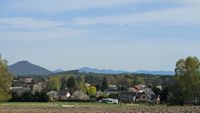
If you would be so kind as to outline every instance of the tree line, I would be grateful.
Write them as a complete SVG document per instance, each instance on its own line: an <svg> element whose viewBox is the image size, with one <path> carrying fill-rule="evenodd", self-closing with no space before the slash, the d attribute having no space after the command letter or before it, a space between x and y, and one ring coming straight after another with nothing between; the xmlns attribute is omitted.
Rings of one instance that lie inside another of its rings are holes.
<svg viewBox="0 0 200 113"><path fill-rule="evenodd" d="M185 59L181 59L176 62L175 69L175 76L163 76L136 74L108 74L84 73L80 73L77 71L71 71L59 73L55 75L48 76L33 76L35 84L38 81L42 81L46 83L46 87L44 91L39 93L39 92L34 93L27 92L20 98L10 92L10 88L12 84L13 77L8 70L7 61L0 57L0 101L9 101L7 100L15 101L14 99L21 101L30 99L30 101L38 101L42 100L44 101L49 100L45 92L52 91L58 91L68 89L72 93L76 91L82 91L87 94L91 97L94 96L97 91L101 91L104 92L109 86L111 84L119 85L122 90L125 88L139 84L147 84L151 83L153 87L154 86L160 85L164 88L161 90L155 87L153 89L155 93L160 95L163 101L167 102L171 104L177 104L184 105L184 103L189 103L196 104L200 105L200 62L198 58L189 56ZM92 85L91 87L86 87L85 84L88 83Z"/></svg>

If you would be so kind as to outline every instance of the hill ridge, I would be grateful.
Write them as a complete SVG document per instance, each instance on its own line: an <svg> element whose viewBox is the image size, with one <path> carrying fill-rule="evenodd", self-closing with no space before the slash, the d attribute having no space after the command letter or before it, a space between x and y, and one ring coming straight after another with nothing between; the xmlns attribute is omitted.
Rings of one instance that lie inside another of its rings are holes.
<svg viewBox="0 0 200 113"><path fill-rule="evenodd" d="M46 75L51 74L53 73L49 70L43 67L33 64L28 61L24 60L17 62L13 64L8 67L10 72L15 75Z"/></svg>

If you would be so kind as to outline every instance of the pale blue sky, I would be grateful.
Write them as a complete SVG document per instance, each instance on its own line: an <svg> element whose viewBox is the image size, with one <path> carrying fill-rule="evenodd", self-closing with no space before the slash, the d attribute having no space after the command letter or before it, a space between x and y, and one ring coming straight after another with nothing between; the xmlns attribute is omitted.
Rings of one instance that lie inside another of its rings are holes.
<svg viewBox="0 0 200 113"><path fill-rule="evenodd" d="M200 57L200 51L200 1L196 0L112 0L28 0L0 0L0 52L9 62L10 65L20 60L27 60L31 62L45 67L51 70L59 68L68 70L69 69L75 69L85 66L103 69L104 68L110 69L133 70L173 70L176 61L181 58L184 58L190 55Z"/></svg>

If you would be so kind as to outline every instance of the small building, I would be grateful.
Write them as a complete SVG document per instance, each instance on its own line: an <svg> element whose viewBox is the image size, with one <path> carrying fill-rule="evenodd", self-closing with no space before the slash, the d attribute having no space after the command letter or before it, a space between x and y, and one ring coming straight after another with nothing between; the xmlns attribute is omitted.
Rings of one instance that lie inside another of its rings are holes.
<svg viewBox="0 0 200 113"><path fill-rule="evenodd" d="M91 86L91 84L87 83L85 83L85 87L87 88Z"/></svg>
<svg viewBox="0 0 200 113"><path fill-rule="evenodd" d="M65 90L61 90L58 95L59 95L59 99L61 100L65 100L70 98L71 95L69 91Z"/></svg>
<svg viewBox="0 0 200 113"><path fill-rule="evenodd" d="M115 85L109 85L109 88L107 89L118 90L118 87Z"/></svg>
<svg viewBox="0 0 200 113"><path fill-rule="evenodd" d="M20 96L24 95L22 94L31 90L30 89L29 87L10 87L11 92L15 93L19 96Z"/></svg>
<svg viewBox="0 0 200 113"><path fill-rule="evenodd" d="M58 92L54 91L49 91L50 92L47 92L48 97L49 96L50 101L54 101L58 100Z"/></svg>
<svg viewBox="0 0 200 113"><path fill-rule="evenodd" d="M125 91L127 92L121 92L120 95L120 100L119 98L120 102L127 103L131 103L135 102L136 97L136 93Z"/></svg>
<svg viewBox="0 0 200 113"><path fill-rule="evenodd" d="M24 82L28 83L32 83L33 79L34 78L26 78L25 77Z"/></svg>
<svg viewBox="0 0 200 113"><path fill-rule="evenodd" d="M110 98L119 99L120 95L120 93L123 91L121 90L116 89L108 88L110 89L106 89L105 92L105 93L109 95Z"/></svg>
<svg viewBox="0 0 200 113"><path fill-rule="evenodd" d="M82 91L75 91L71 97L71 99L84 100L88 100L89 98L89 96Z"/></svg>
<svg viewBox="0 0 200 113"><path fill-rule="evenodd" d="M33 85L33 92L42 92L43 88L41 84L37 84Z"/></svg>
<svg viewBox="0 0 200 113"><path fill-rule="evenodd" d="M146 86L142 84L138 85L136 85L132 87L131 86L128 90L135 93L141 93L145 91L145 88Z"/></svg>
<svg viewBox="0 0 200 113"><path fill-rule="evenodd" d="M159 89L159 90L163 90L162 86L157 86L155 87Z"/></svg>
<svg viewBox="0 0 200 113"><path fill-rule="evenodd" d="M156 96L154 92L150 89L145 89L145 91L141 93L137 93L136 100L136 102L144 102L147 103L145 102L151 103L156 102Z"/></svg>

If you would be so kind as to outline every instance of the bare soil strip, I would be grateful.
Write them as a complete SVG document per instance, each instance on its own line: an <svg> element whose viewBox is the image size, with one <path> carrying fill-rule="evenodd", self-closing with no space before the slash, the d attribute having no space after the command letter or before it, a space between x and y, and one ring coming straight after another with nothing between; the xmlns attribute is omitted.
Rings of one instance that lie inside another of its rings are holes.
<svg viewBox="0 0 200 113"><path fill-rule="evenodd" d="M117 106L113 107L109 106L85 106L87 107L82 106L64 105L66 106L56 107L28 107L18 106L20 107L14 106L0 106L0 113L200 113L200 107L198 106L189 106L181 107L177 106L173 107L155 107L157 106L149 107L121 107Z"/></svg>

